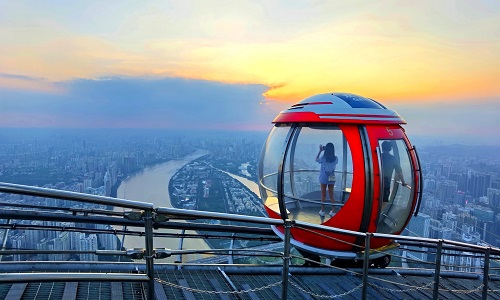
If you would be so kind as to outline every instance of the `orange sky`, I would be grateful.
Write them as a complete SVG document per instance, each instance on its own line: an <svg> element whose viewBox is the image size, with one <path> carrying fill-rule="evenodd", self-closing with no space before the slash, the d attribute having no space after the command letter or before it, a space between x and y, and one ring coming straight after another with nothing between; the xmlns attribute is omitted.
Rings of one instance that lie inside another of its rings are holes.
<svg viewBox="0 0 500 300"><path fill-rule="evenodd" d="M269 99L293 102L314 94L334 91L351 92L390 102L417 99L424 101L498 97L500 93L500 32L500 5L493 1L421 1L417 3L404 3L400 1L320 1L312 3L299 1L283 3L276 1L154 1L146 3L128 3L120 7L95 1L61 7L50 1L42 5L31 5L27 2L7 1L0 5L4 15L0 20L0 69L2 73L30 77L42 80L28 80L0 76L0 86L43 91L58 91L53 83L81 78L99 78L109 76L181 77L239 83L256 83L274 87L264 94Z"/></svg>

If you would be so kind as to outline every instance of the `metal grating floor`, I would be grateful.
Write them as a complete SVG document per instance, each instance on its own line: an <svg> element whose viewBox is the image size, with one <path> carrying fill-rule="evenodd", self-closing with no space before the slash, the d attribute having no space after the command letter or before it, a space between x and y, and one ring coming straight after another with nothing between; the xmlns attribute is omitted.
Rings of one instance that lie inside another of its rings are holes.
<svg viewBox="0 0 500 300"><path fill-rule="evenodd" d="M224 300L235 299L253 300L264 299L281 299L281 275L265 274L253 272L245 273L243 266L236 274L225 273L214 266L210 268L182 270L162 270L156 273L157 282L155 288L157 300L168 299L220 299ZM124 299L143 300L145 288L144 283L134 282L45 282L41 283L6 283L0 284L0 299L14 300L37 299L120 300ZM361 289L362 278L355 275L321 274L319 270L310 274L291 274L289 280L288 299L319 299L337 297L341 299L361 299ZM406 276L393 273L383 275L379 274L373 275L369 278L368 299L432 299L433 293L433 276ZM467 278L445 277L440 279L439 299L481 299L481 288L482 280L478 278ZM500 299L500 280L489 280L489 287L492 291L488 293L488 299ZM236 294L234 290L243 292Z"/></svg>

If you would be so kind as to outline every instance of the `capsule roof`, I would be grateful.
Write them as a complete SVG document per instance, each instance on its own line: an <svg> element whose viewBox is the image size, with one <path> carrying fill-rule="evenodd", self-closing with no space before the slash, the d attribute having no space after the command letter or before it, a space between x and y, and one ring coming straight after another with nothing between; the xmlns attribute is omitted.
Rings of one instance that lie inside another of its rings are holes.
<svg viewBox="0 0 500 300"><path fill-rule="evenodd" d="M332 123L346 123L369 124L406 124L406 121L398 114L394 111L387 108L373 99L363 97L358 95L345 93L327 93L320 94L307 98L283 111L273 120L273 123L294 123L309 122Z"/></svg>

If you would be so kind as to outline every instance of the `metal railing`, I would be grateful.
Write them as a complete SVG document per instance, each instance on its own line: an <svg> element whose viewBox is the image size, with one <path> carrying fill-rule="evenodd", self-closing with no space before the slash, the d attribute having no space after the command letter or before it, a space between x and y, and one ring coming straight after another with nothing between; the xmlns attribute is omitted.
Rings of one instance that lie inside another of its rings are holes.
<svg viewBox="0 0 500 300"><path fill-rule="evenodd" d="M481 288L483 300L487 298L490 266L490 261L494 256L497 260L500 255L500 249L494 247L474 245L449 240L424 238L376 233L363 233L298 221L275 219L260 217L162 207L155 207L149 203L28 186L0 182L0 192L7 193L59 199L127 208L132 210L119 213L115 211L75 209L56 211L41 211L39 206L34 210L28 210L23 205L15 204L11 207L24 209L0 209L0 218L10 221L0 225L0 229L26 228L35 230L46 229L49 227L24 224L17 224L11 220L48 220L58 222L95 223L143 228L145 231L129 230L113 230L114 234L130 234L144 237L144 248L119 251L96 250L94 254L107 255L125 255L132 258L145 260L144 274L107 273L104 277L103 273L73 273L69 274L20 272L0 274L0 283L62 281L130 281L145 282L147 286L147 299L155 299L155 260L176 255L185 255L191 253L204 253L234 255L252 255L255 251L244 249L228 249L182 250L182 244L179 250L154 248L153 237L172 236L154 231L159 228L167 228L183 230L210 230L214 232L229 232L234 234L218 238L234 239L236 233L256 233L263 239L276 240L271 229L241 225L214 225L191 223L178 223L171 220L180 220L207 219L236 222L247 224L272 225L284 228L283 252L261 251L259 255L282 258L281 274L282 278L281 298L286 300L289 287L293 282L289 280L291 258L297 257L291 254L291 228L306 229L320 235L325 232L329 232L363 238L365 242L364 247L357 254L362 261L362 282L360 286L363 300L367 298L367 289L370 285L370 255L381 249L371 249L370 244L373 238L396 240L407 245L435 248L436 259L434 268L433 297L437 300L440 285L439 281L442 274L442 256L447 255L445 251L450 250L475 253L483 259L482 273L483 283ZM31 253L43 253L43 250L7 250L3 244L0 255ZM53 230L73 230L83 232L96 229L54 226ZM182 232L181 237L193 237Z"/></svg>

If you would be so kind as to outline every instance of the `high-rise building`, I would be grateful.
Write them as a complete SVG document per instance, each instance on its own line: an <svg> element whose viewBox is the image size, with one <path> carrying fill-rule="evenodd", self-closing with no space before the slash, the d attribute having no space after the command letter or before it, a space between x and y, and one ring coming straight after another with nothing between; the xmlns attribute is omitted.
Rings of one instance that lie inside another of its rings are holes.
<svg viewBox="0 0 500 300"><path fill-rule="evenodd" d="M496 214L500 213L500 189L492 188L488 188L487 191L487 197L491 207L495 213Z"/></svg>
<svg viewBox="0 0 500 300"><path fill-rule="evenodd" d="M491 188L500 189L500 178L494 178L496 179L492 179L491 186Z"/></svg>
<svg viewBox="0 0 500 300"><path fill-rule="evenodd" d="M445 164L441 165L440 175L448 179L450 177L452 170L452 166L449 164Z"/></svg>
<svg viewBox="0 0 500 300"><path fill-rule="evenodd" d="M447 180L439 180L437 184L436 195L440 200L448 202L455 203L455 199L457 194L458 188L457 184L455 181Z"/></svg>
<svg viewBox="0 0 500 300"><path fill-rule="evenodd" d="M459 190L458 190L455 198L455 202L454 203L460 206L465 206L466 202L465 193L463 191Z"/></svg>
<svg viewBox="0 0 500 300"><path fill-rule="evenodd" d="M481 206L474 206L473 214L479 221L486 222L493 222L494 220L494 212L489 207Z"/></svg>
<svg viewBox="0 0 500 300"><path fill-rule="evenodd" d="M127 156L123 157L123 170L126 172L130 172L136 169L137 165L136 163L136 159L132 156Z"/></svg>
<svg viewBox="0 0 500 300"><path fill-rule="evenodd" d="M76 192L81 193L83 193L84 189L84 184L82 183L76 183Z"/></svg>
<svg viewBox="0 0 500 300"><path fill-rule="evenodd" d="M470 193L473 197L478 197L485 196L487 192L487 188L489 188L491 183L491 174L487 174L474 172L469 172L468 175L468 179L467 188Z"/></svg>
<svg viewBox="0 0 500 300"><path fill-rule="evenodd" d="M98 240L99 240L99 244L103 249L108 250L117 250L117 244L118 246L117 239L118 239L116 235L112 234L97 234ZM108 225L96 224L96 228L99 229L106 229L111 230L112 228Z"/></svg>
<svg viewBox="0 0 500 300"><path fill-rule="evenodd" d="M60 236L53 240L54 250L57 251L62 251L67 250L66 247L66 245L62 237ZM52 255L51 254L52 258L51 260L58 261L62 261L66 260L67 257L68 256L62 253L56 253ZM68 233L66 232L64 232L60 235L64 236Z"/></svg>
<svg viewBox="0 0 500 300"><path fill-rule="evenodd" d="M458 224L457 217L455 214L449 212L445 212L442 217L442 221L443 227L448 228L452 230L452 232L456 231L457 229Z"/></svg>
<svg viewBox="0 0 500 300"><path fill-rule="evenodd" d="M90 178L88 178L84 180L83 185L83 190L86 191L87 191L88 188L92 188L93 180Z"/></svg>
<svg viewBox="0 0 500 300"><path fill-rule="evenodd" d="M405 235L412 236L425 237L429 237L429 233L431 220L431 216L421 213L420 212L417 216L412 218L408 225L406 230L404 231ZM412 258L418 260L427 261L427 248L409 246L408 249L407 255ZM417 251L410 251L415 250Z"/></svg>
<svg viewBox="0 0 500 300"><path fill-rule="evenodd" d="M93 187L96 188L104 185L104 176L103 172L95 172L94 177L93 183Z"/></svg>
<svg viewBox="0 0 500 300"><path fill-rule="evenodd" d="M14 249L26 249L26 235L22 234L16 234L10 238L11 246ZM18 254L14 254L13 259L15 261L24 261L25 259L25 255Z"/></svg>
<svg viewBox="0 0 500 300"><path fill-rule="evenodd" d="M426 190L430 192L435 191L436 187L436 181L433 179L425 179L423 185Z"/></svg>
<svg viewBox="0 0 500 300"><path fill-rule="evenodd" d="M495 217L494 223L492 225L493 237L494 241L493 244L496 245L500 245L500 214L496 214Z"/></svg>
<svg viewBox="0 0 500 300"><path fill-rule="evenodd" d="M105 196L110 196L111 194L111 189L112 185L111 178L109 171L107 171L104 176L104 182L105 192Z"/></svg>
<svg viewBox="0 0 500 300"><path fill-rule="evenodd" d="M111 182L112 186L115 185L118 179L118 168L116 163L114 162L109 166L108 170L110 174Z"/></svg>
<svg viewBox="0 0 500 300"><path fill-rule="evenodd" d="M27 249L36 249L36 244L40 242L43 238L43 232L39 230L25 230L26 240L26 245ZM38 225L42 225L42 221L31 221L31 224L36 226Z"/></svg>
<svg viewBox="0 0 500 300"><path fill-rule="evenodd" d="M431 238L438 239L442 239L443 237L443 229L441 221L440 221L436 219L432 219L430 220L429 233L429 237Z"/></svg>
<svg viewBox="0 0 500 300"><path fill-rule="evenodd" d="M88 237L85 233L81 233L80 236L78 250L81 251L93 251L97 250L97 245L98 243L96 234L89 234ZM89 253L83 253L81 254L80 255L80 260L83 261L93 261L97 260L97 256L95 254Z"/></svg>

